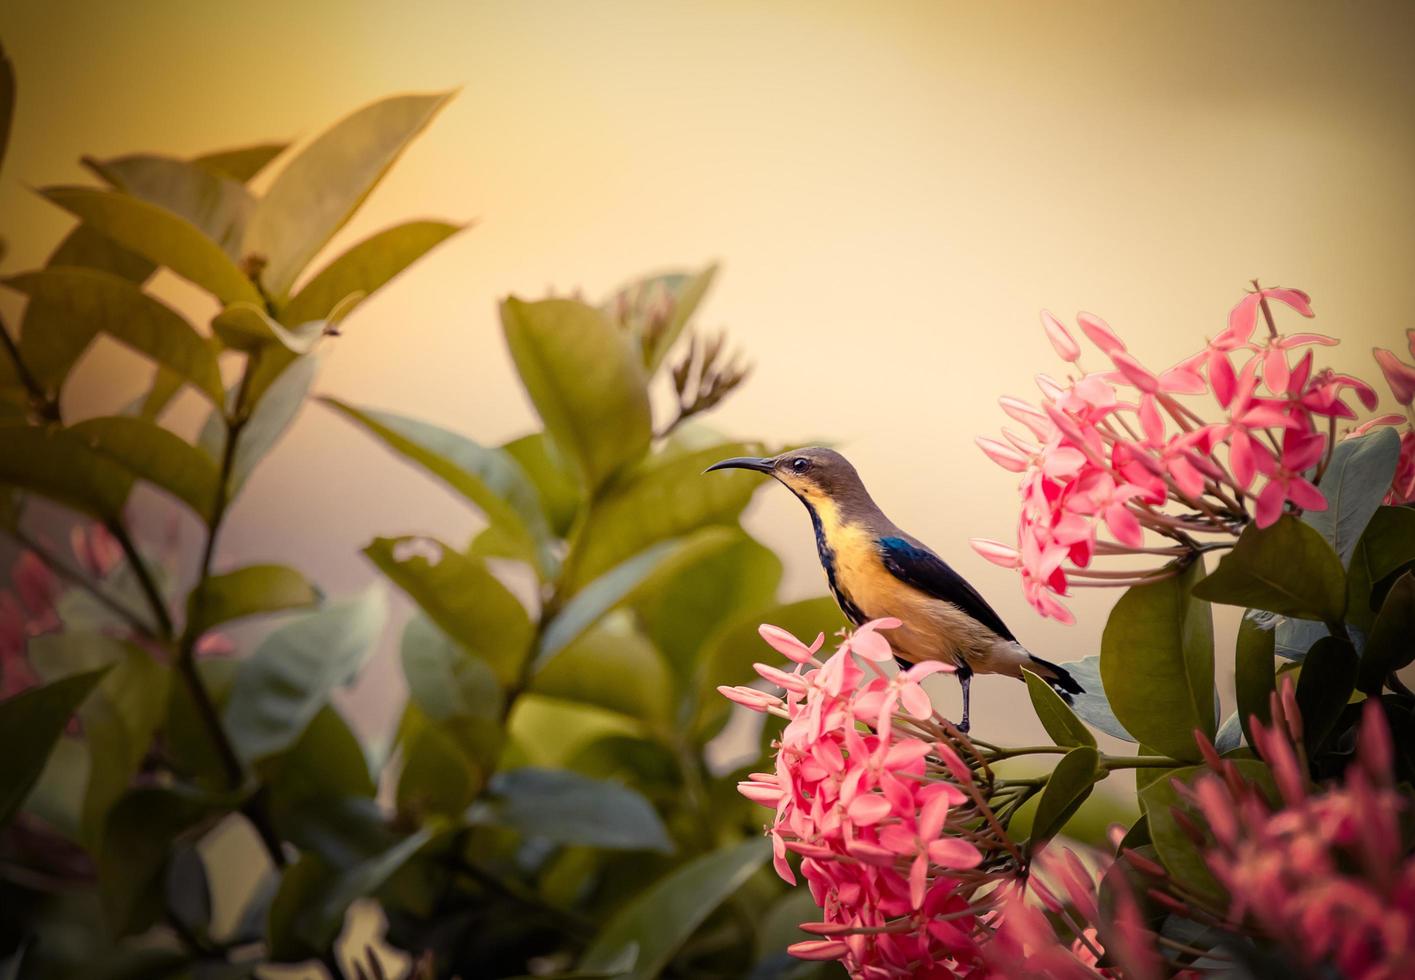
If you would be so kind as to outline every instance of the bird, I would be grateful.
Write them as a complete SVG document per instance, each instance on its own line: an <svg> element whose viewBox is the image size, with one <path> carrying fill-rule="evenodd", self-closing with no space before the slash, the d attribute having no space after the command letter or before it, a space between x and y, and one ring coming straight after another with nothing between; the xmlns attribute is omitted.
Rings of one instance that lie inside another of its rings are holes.
<svg viewBox="0 0 1415 980"><path fill-rule="evenodd" d="M790 490L806 507L813 525L818 556L834 599L854 628L886 616L902 622L889 636L901 666L936 659L954 667L962 689L962 713L957 729L969 731L969 686L974 673L997 673L1023 680L1024 667L1041 677L1068 703L1084 690L1065 668L1031 654L975 588L926 545L894 524L873 501L854 466L843 455L829 448L811 447L788 451L774 457L732 457L710 465L704 472L738 468L770 475Z"/></svg>

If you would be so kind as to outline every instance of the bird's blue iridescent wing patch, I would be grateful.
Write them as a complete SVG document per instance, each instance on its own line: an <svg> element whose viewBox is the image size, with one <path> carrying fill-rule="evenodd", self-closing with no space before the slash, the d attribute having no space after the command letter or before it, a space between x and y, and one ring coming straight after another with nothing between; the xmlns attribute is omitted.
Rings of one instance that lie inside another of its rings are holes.
<svg viewBox="0 0 1415 980"><path fill-rule="evenodd" d="M996 613L973 587L938 556L929 550L900 537L891 536L878 539L882 563L889 572L903 582L933 597L953 604L1007 640L1015 640L1014 636Z"/></svg>

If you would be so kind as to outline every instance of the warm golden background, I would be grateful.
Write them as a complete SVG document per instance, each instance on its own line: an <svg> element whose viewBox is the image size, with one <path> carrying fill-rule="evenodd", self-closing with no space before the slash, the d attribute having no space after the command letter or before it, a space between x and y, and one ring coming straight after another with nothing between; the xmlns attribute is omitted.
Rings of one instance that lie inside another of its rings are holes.
<svg viewBox="0 0 1415 980"><path fill-rule="evenodd" d="M1055 368L1035 313L1090 310L1107 317L1145 360L1164 365L1216 331L1249 277L1310 290L1324 330L1344 339L1330 363L1375 379L1368 348L1395 345L1415 319L1415 5L1309 3L476 3L85 3L12 0L0 8L0 31L20 77L18 116L0 198L10 271L41 262L69 221L28 187L85 178L76 159L149 149L181 155L273 138L307 138L360 104L399 90L462 89L331 248L332 253L409 213L477 220L477 227L446 245L357 312L322 376L322 391L438 421L490 442L525 431L533 419L503 349L493 304L500 295L582 287L592 297L657 266L724 263L703 322L726 325L757 367L749 384L713 421L724 431L782 441L830 437L854 459L887 512L950 557L1034 649L1060 661L1094 652L1112 593L1082 595L1075 628L1040 622L1027 608L1012 574L986 564L966 547L970 535L1009 536L1015 516L1012 478L985 461L971 439L998 426L997 394L1032 392L1031 375ZM221 546L227 563L288 558L336 594L374 578L355 551L376 533L423 530L456 540L474 526L464 507L331 414L312 406L242 496ZM821 590L804 514L775 487L762 495L748 524L786 557L792 596ZM138 360L101 346L71 389L77 409L116 409L137 383ZM1018 721L1013 741L1040 734L1017 684L993 678L975 687L981 733ZM372 668L356 701L364 730L377 732L392 715L399 675L386 657ZM165 275L157 288L194 318L210 315L197 293Z"/></svg>

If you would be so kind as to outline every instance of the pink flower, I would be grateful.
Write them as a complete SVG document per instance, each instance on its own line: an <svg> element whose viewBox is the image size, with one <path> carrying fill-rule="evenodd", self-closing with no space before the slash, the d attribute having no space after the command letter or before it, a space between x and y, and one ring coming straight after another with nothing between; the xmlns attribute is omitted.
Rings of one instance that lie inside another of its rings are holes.
<svg viewBox="0 0 1415 980"><path fill-rule="evenodd" d="M812 645L808 647L789 632L778 627L763 623L759 628L759 634L777 652L798 663L806 663L811 661L824 642L824 633L820 633Z"/></svg>
<svg viewBox="0 0 1415 980"><path fill-rule="evenodd" d="M1259 470L1267 476L1268 481L1258 497L1255 518L1258 527L1266 527L1276 522L1282 513L1284 502L1289 500L1302 509L1318 511L1327 509L1327 502L1322 492L1302 475L1321 458L1326 446L1326 437L1319 433L1287 431L1283 439L1281 460L1266 454L1257 457Z"/></svg>
<svg viewBox="0 0 1415 980"><path fill-rule="evenodd" d="M1402 362L1391 351L1375 347L1373 354L1384 375L1394 397L1400 405L1410 407L1415 400L1415 367Z"/></svg>
<svg viewBox="0 0 1415 980"><path fill-rule="evenodd" d="M108 529L100 524L84 526L75 524L70 533L71 548L81 567L94 578L104 578L121 562L123 555L121 546Z"/></svg>

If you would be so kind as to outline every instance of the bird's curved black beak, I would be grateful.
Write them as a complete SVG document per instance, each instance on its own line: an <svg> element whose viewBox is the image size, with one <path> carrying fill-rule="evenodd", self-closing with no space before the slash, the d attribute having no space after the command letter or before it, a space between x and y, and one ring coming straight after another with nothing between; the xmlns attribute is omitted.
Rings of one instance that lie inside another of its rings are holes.
<svg viewBox="0 0 1415 980"><path fill-rule="evenodd" d="M774 460L769 458L745 457L732 457L715 463L707 468L704 473L719 470L733 468L751 470L764 473L772 473L774 466Z"/></svg>

